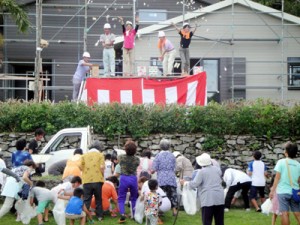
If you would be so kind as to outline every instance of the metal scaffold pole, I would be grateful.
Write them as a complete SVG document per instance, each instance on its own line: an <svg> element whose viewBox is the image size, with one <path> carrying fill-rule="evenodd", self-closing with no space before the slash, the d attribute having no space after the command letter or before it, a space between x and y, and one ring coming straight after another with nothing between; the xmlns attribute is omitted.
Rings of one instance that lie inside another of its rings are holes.
<svg viewBox="0 0 300 225"><path fill-rule="evenodd" d="M87 12L88 6L88 2L89 1L85 0L84 16L84 52L87 51L87 34L88 30L87 25L87 15L88 17Z"/></svg>
<svg viewBox="0 0 300 225"><path fill-rule="evenodd" d="M42 0L36 0L36 49L35 66L34 73L35 77L34 94L34 100L35 102L39 102L40 98L39 86L41 67L41 53L42 49L40 45L42 36Z"/></svg>

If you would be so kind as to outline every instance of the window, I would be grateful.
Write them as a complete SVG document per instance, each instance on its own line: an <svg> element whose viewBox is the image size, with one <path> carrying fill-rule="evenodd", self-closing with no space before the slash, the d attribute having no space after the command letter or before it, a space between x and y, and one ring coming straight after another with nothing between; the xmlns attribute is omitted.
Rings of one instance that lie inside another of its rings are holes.
<svg viewBox="0 0 300 225"><path fill-rule="evenodd" d="M62 150L80 148L81 140L81 133L74 133L72 134L67 134L69 135L64 134L60 136L59 137L56 142L55 141L49 149L47 149L46 153L55 152Z"/></svg>
<svg viewBox="0 0 300 225"><path fill-rule="evenodd" d="M289 90L298 89L300 90L300 57L289 57L288 60L288 88Z"/></svg>
<svg viewBox="0 0 300 225"><path fill-rule="evenodd" d="M154 10L146 9L140 9L139 12L139 18L141 23L152 23L159 22L167 20L167 11L165 10L158 10L152 9Z"/></svg>

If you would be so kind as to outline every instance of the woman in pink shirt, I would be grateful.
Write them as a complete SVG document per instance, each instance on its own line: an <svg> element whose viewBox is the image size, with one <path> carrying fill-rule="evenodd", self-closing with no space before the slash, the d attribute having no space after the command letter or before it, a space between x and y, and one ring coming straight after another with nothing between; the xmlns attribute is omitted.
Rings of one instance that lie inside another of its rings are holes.
<svg viewBox="0 0 300 225"><path fill-rule="evenodd" d="M139 26L139 19L140 18L136 17L136 25L134 30L133 27L132 22L128 21L127 20L125 25L122 17L119 17L120 20L122 25L124 39L123 48L123 72L124 76L126 76L133 75L134 71L133 60L134 62L134 50L133 52L135 37L136 36Z"/></svg>

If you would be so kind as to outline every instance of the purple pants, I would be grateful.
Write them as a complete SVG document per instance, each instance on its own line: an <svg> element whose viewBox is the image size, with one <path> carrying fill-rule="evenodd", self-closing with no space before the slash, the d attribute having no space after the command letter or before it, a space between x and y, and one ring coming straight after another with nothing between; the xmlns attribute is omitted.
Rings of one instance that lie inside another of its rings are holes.
<svg viewBox="0 0 300 225"><path fill-rule="evenodd" d="M118 193L118 204L121 216L123 214L125 214L125 205L126 195L129 188L130 191L130 198L133 215L134 215L135 211L136 199L137 201L138 195L138 189L137 176L135 175L121 175L120 178L120 183Z"/></svg>

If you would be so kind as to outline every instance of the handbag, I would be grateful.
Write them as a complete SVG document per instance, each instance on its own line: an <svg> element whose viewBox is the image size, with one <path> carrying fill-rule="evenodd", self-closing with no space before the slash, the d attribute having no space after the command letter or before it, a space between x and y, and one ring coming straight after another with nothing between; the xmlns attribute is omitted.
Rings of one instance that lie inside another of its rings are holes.
<svg viewBox="0 0 300 225"><path fill-rule="evenodd" d="M292 179L291 180L290 170L288 165L288 161L286 159L286 163L288 170L288 174L290 182L291 188L292 186L292 198L296 203L300 203L300 189L294 189Z"/></svg>

